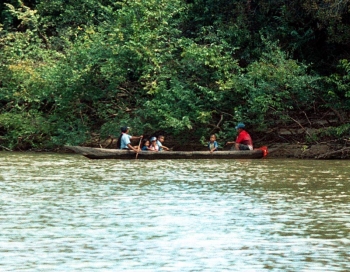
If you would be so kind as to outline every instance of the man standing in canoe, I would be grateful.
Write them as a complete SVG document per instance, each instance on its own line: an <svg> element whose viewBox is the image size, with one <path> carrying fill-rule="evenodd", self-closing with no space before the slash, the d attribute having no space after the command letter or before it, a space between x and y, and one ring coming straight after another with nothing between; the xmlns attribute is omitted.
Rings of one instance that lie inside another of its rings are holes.
<svg viewBox="0 0 350 272"><path fill-rule="evenodd" d="M138 136L132 136L128 134L130 128L128 127L121 127L121 134L118 139L117 143L117 147L120 147L120 149L132 150L137 153L140 151L139 145L138 147L133 147L131 144L131 140L141 139L143 136L144 135Z"/></svg>
<svg viewBox="0 0 350 272"><path fill-rule="evenodd" d="M238 135L235 142L227 142L226 145L229 144L235 144L233 145L235 146L230 149L239 150L253 150L253 143L251 137L247 131L245 129L245 124L243 123L238 123L236 127L235 127L238 133Z"/></svg>

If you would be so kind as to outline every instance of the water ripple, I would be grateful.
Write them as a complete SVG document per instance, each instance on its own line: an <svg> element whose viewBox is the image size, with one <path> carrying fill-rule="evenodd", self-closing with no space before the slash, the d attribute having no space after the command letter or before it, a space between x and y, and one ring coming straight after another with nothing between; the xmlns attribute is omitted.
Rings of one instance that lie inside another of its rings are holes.
<svg viewBox="0 0 350 272"><path fill-rule="evenodd" d="M0 159L0 229L0 263L1 271L260 271L350 271L349 246L349 212L350 204L348 163L343 161L243 160L200 160L148 161L90 160L74 155L15 153L2 153Z"/></svg>

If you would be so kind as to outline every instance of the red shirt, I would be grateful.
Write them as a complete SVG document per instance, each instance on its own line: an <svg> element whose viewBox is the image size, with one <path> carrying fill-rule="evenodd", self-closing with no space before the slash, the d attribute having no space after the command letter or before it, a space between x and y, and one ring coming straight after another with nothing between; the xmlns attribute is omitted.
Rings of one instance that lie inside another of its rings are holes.
<svg viewBox="0 0 350 272"><path fill-rule="evenodd" d="M247 132L248 131L242 130L238 135L236 139L236 143L242 144L250 146L253 146L253 144L252 140L250 136Z"/></svg>

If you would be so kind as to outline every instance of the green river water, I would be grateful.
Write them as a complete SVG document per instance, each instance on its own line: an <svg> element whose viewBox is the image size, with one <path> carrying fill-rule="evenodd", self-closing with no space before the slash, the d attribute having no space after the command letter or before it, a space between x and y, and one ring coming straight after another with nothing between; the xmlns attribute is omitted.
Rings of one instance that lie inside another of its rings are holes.
<svg viewBox="0 0 350 272"><path fill-rule="evenodd" d="M156 160L152 161L90 160L78 155L67 154L21 153L0 152L0 271L306 271L350 271L350 161L283 160L271 159L245 160Z"/></svg>

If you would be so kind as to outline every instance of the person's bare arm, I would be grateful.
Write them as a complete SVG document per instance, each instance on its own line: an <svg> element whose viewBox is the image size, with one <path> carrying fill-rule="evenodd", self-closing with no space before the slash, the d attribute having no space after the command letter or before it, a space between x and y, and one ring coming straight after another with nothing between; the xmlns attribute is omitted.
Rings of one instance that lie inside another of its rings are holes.
<svg viewBox="0 0 350 272"><path fill-rule="evenodd" d="M133 152L137 153L141 150L140 149L139 147L134 147L130 144L127 145L129 149L135 151Z"/></svg>
<svg viewBox="0 0 350 272"><path fill-rule="evenodd" d="M131 139L132 140L140 139L143 138L143 135L139 136L132 136Z"/></svg>
<svg viewBox="0 0 350 272"><path fill-rule="evenodd" d="M161 148L167 151L171 150L170 149L170 148L167 147L163 145L162 144Z"/></svg>

